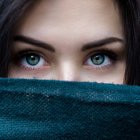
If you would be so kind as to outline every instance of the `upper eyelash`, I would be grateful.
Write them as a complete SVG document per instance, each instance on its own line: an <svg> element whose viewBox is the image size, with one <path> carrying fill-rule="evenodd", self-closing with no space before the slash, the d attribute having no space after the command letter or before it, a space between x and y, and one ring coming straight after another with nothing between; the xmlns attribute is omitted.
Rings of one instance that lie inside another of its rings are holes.
<svg viewBox="0 0 140 140"><path fill-rule="evenodd" d="M14 54L13 55L13 60L17 61L22 58L26 55L29 54L33 54L31 53L36 54L44 58L45 59L43 55L41 55L41 52L35 50L29 49L24 49L26 50L22 50Z"/></svg>
<svg viewBox="0 0 140 140"><path fill-rule="evenodd" d="M95 50L89 53L84 62L85 64L85 62L89 57L99 54L103 53L103 54L108 56L112 61L117 61L119 58L119 56L113 51L107 48L106 48L99 50ZM34 53L39 55L44 58L42 54L41 56L41 52L35 50L29 49L25 49L23 50L22 50L18 52L13 55L13 59L11 60L15 60L13 61L17 62L20 61L18 60L22 58L27 54Z"/></svg>
<svg viewBox="0 0 140 140"><path fill-rule="evenodd" d="M104 49L100 50L92 51L88 56L88 58L95 55L102 54L106 55L111 59L114 61L117 61L119 58L117 54L113 51L108 49Z"/></svg>

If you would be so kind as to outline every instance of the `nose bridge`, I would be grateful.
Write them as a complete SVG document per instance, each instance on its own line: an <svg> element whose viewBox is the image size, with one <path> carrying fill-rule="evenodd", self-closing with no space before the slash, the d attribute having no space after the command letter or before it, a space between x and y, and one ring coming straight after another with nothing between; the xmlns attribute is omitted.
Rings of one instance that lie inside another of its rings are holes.
<svg viewBox="0 0 140 140"><path fill-rule="evenodd" d="M77 69L79 69L75 62L67 60L66 60L62 62L59 66L57 73L57 78L58 80L71 81L79 81L80 80L78 72L79 70Z"/></svg>

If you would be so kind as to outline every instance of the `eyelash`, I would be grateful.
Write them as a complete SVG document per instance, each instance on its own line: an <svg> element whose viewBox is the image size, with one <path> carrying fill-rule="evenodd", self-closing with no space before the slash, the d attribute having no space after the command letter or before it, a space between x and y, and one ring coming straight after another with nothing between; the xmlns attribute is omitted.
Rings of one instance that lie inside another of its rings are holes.
<svg viewBox="0 0 140 140"><path fill-rule="evenodd" d="M21 65L21 60L23 60L23 58L27 57L28 54L34 54L39 56L44 59L45 63L46 61L48 65L49 64L47 60L45 59L44 55L40 55L43 53L41 52L30 49L26 49L21 51L20 51L15 54L14 53L14 58L12 60L23 67L27 69L37 69L39 68L30 67L30 68L25 66L24 67L22 63ZM89 53L84 62L84 65L88 65L86 63L87 60L93 56L99 55L103 54L102 55L106 56L111 60L111 64L114 64L118 59L118 54L113 51L109 49L103 49L99 50L96 50L95 52L95 50ZM110 66L108 65L104 66L95 66L96 69L101 68L101 69Z"/></svg>
<svg viewBox="0 0 140 140"><path fill-rule="evenodd" d="M14 54L13 56L14 56L12 60L13 60L14 63L19 65L26 69L32 69L30 70L38 69L40 68L29 67L31 68L24 66L23 65L22 63L21 65L21 60L26 59L24 58L28 56L27 55L33 54L38 56L44 60L46 63L47 61L47 66L49 63L46 58L46 56L45 58L43 54L42 56L42 52L33 50L31 49L27 49L20 51Z"/></svg>
<svg viewBox="0 0 140 140"><path fill-rule="evenodd" d="M117 62L119 58L118 54L113 51L109 49L103 49L99 50L96 50L95 52L95 50L91 52L90 51L90 55L89 53L84 62L85 66L86 64L87 66L86 61L93 56L102 55L103 55L109 58L111 62L112 63L110 65L102 66L95 66L96 69L100 68L104 68L110 66L112 64L115 64L116 60Z"/></svg>

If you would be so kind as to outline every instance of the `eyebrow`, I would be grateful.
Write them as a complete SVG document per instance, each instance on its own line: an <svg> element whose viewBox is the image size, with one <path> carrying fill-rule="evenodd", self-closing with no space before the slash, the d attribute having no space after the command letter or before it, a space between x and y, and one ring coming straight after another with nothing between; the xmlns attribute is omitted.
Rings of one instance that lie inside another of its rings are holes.
<svg viewBox="0 0 140 140"><path fill-rule="evenodd" d="M36 40L32 38L21 35L18 35L14 37L14 41L19 42L21 42L33 45L37 47L40 47L46 49L51 52L55 52L55 49L49 44L45 43L41 41Z"/></svg>
<svg viewBox="0 0 140 140"><path fill-rule="evenodd" d="M101 47L105 45L118 42L123 43L124 43L124 40L120 38L114 37L108 37L110 38L105 38L101 40L96 41L85 44L82 48L81 51L85 51L91 49ZM51 52L55 52L55 50L51 45L38 40L36 40L32 38L21 35L18 35L14 37L14 41L16 41L25 43L33 45L37 47L40 47L46 49Z"/></svg>
<svg viewBox="0 0 140 140"><path fill-rule="evenodd" d="M105 38L101 40L95 41L84 45L82 49L82 51L86 51L86 50L100 47L104 46L108 44L117 43L117 42L124 43L124 40L120 38L114 37L108 37L110 38Z"/></svg>

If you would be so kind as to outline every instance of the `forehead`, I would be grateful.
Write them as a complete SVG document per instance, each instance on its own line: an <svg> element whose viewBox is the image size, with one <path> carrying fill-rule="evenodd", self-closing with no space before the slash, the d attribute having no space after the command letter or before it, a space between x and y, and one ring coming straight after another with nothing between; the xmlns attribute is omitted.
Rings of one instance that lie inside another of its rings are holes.
<svg viewBox="0 0 140 140"><path fill-rule="evenodd" d="M55 35L59 37L64 34L66 38L66 34L70 36L74 35L75 36L81 38L86 36L88 38L93 38L97 39L101 37L102 36L123 36L121 23L121 19L119 13L118 8L115 3L114 0L42 0L35 2L26 12L19 22L18 27L17 33L21 33L25 35L31 36L37 38L46 36L47 34L55 36Z"/></svg>

